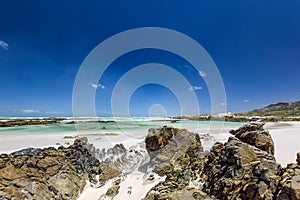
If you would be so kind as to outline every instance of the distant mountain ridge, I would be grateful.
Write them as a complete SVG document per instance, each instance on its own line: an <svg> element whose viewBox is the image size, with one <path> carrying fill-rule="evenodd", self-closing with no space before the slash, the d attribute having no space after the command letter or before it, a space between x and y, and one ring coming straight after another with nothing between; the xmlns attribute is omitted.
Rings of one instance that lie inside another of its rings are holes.
<svg viewBox="0 0 300 200"><path fill-rule="evenodd" d="M296 101L298 102L288 102L290 103L280 102L275 104L271 104L260 109L256 109L249 112L243 113L242 114L242 115L251 116L281 116L285 117L290 116L300 116L300 101Z"/></svg>

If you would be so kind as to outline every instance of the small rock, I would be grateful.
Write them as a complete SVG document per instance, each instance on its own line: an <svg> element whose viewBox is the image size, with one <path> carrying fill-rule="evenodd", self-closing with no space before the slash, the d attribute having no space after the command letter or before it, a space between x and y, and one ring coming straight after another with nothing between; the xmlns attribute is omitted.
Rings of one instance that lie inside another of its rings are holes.
<svg viewBox="0 0 300 200"><path fill-rule="evenodd" d="M87 137L82 137L80 138L79 138L74 141L74 145L86 145L88 141Z"/></svg>
<svg viewBox="0 0 300 200"><path fill-rule="evenodd" d="M119 190L120 186L118 185L114 185L112 186L107 190L106 195L112 197L116 196L119 192Z"/></svg>

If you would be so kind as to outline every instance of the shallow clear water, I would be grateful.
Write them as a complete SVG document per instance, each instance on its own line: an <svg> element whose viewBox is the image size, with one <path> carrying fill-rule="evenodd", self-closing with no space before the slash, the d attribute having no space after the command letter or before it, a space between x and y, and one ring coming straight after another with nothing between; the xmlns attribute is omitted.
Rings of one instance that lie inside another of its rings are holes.
<svg viewBox="0 0 300 200"><path fill-rule="evenodd" d="M212 121L199 121L183 120L172 123L169 119L161 118L149 118L143 117L127 118L117 117L119 118L105 117L107 118L101 117L97 118L68 118L60 123L55 124L27 126L4 127L0 128L0 138L9 137L13 137L33 135L35 136L38 135L72 135L77 134L81 135L88 134L101 134L110 133L125 134L138 137L147 134L149 128L156 128L161 127L165 125L172 126L178 128L185 128L191 131L199 133L209 133L214 134L228 132L229 129L238 127L245 123L230 122ZM81 123L75 124L66 124L71 121L76 121ZM106 121L115 121L113 122L96 122L97 120ZM12 119L11 118L2 119L3 121Z"/></svg>

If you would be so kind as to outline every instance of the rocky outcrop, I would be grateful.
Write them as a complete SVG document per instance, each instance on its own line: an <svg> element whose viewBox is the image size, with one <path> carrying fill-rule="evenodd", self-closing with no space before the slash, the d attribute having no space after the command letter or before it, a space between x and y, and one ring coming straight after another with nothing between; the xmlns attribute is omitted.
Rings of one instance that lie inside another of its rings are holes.
<svg viewBox="0 0 300 200"><path fill-rule="evenodd" d="M158 172L161 175L167 175L165 181L160 183L150 190L144 200L157 199L195 199L192 197L203 197L206 195L201 191L189 186L194 184L192 180L197 180L198 176L197 171L201 171L202 161L206 154L203 150L199 135L189 132L185 129L179 129L165 126L165 127L158 129L150 129L147 137L145 141L146 143L146 148L149 153L151 159L150 164L154 166L154 171Z"/></svg>
<svg viewBox="0 0 300 200"><path fill-rule="evenodd" d="M216 144L212 149L210 153L206 158L207 159L203 166L203 172L202 170L201 180L204 184L202 190L208 194L218 199L254 199L258 200L263 199L273 199L277 189L277 185L279 184L281 178L280 174L281 172L281 168L272 155L253 146L243 142L236 138L232 137L223 145L221 144Z"/></svg>
<svg viewBox="0 0 300 200"><path fill-rule="evenodd" d="M174 161L182 156L193 143L197 143L199 146L199 148L202 148L200 137L190 132L185 129L179 129L171 127L164 126L164 127L156 129L149 129L148 134L145 140L146 146L147 151L150 157L150 167L153 167L154 171L161 175L167 174L174 170Z"/></svg>
<svg viewBox="0 0 300 200"><path fill-rule="evenodd" d="M66 148L62 146L57 149L53 148L38 149L30 148L15 152L11 154L0 154L0 199L75 199L85 186L87 180L93 182L97 181L96 176L101 174L100 163L95 157L93 157L90 151L93 147L90 143L89 145L86 138L75 139L74 144Z"/></svg>
<svg viewBox="0 0 300 200"><path fill-rule="evenodd" d="M0 127L6 127L17 126L34 125L39 125L52 124L62 122L60 121L65 120L62 118L49 118L45 119L35 119L29 120L19 119L7 121L0 121Z"/></svg>
<svg viewBox="0 0 300 200"><path fill-rule="evenodd" d="M161 199L211 199L226 200L230 199L251 200L293 200L300 199L300 164L291 164L286 168L282 168L276 161L273 155L274 151L274 145L272 140L267 131L263 130L263 123L251 123L231 132L236 137L230 137L226 143L224 144L218 142L214 144L210 152L204 152L200 146L201 142L193 142L181 156L177 158L172 162L173 168L168 172L165 181L161 182L150 190L144 200ZM155 148L160 145L154 145ZM155 142L150 144L156 144ZM175 131L180 132L180 130Z"/></svg>
<svg viewBox="0 0 300 200"><path fill-rule="evenodd" d="M270 154L274 155L274 143L268 131L267 131L263 129L264 123L262 122L252 122L248 124L243 126L236 130L231 130L230 133L232 134L240 140L246 143L256 147Z"/></svg>

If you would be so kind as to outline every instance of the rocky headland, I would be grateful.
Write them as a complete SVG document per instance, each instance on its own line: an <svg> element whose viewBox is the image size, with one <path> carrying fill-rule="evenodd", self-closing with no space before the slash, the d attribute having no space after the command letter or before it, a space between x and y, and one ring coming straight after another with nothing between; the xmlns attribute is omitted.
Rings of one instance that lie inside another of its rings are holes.
<svg viewBox="0 0 300 200"><path fill-rule="evenodd" d="M206 115L186 116L175 116L169 117L175 120L185 120L204 121L217 121L236 122L254 122L258 121L265 122L293 122L300 121L300 116L271 116L273 115L267 116L248 115L240 114L232 114L228 113L230 114L224 114L219 116L217 115Z"/></svg>

